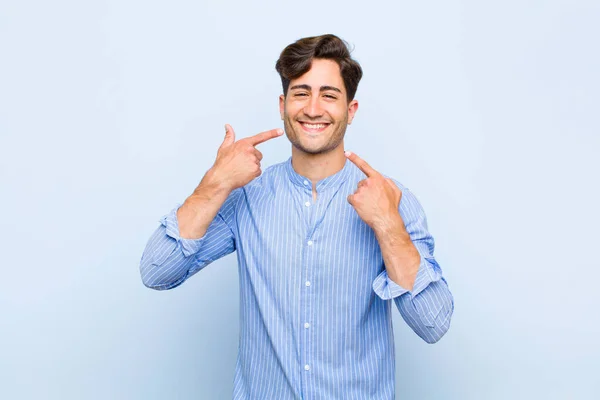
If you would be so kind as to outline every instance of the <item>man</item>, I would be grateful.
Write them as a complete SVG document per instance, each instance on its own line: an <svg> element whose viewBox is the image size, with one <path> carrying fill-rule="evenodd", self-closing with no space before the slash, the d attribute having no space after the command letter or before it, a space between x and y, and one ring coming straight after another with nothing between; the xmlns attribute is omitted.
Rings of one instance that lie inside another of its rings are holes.
<svg viewBox="0 0 600 400"><path fill-rule="evenodd" d="M287 161L260 171L262 155L256 145L284 134L279 128L236 141L234 129L227 124L225 138L217 153L216 161L195 190L183 203L161 219L161 224L150 239L141 260L141 274L145 286L160 290L174 288L210 263L237 250L240 284L240 342L234 382L234 399L394 399L395 362L390 300L394 301L405 321L426 342L435 343L448 331L453 310L453 299L441 270L433 255L434 241L427 229L426 217L416 197L398 182L382 175L356 154L344 151L344 134L359 108L354 96L362 74L361 66L351 58L346 43L332 34L301 39L285 48L276 64L284 87L278 103L286 134L292 145L292 155Z"/></svg>

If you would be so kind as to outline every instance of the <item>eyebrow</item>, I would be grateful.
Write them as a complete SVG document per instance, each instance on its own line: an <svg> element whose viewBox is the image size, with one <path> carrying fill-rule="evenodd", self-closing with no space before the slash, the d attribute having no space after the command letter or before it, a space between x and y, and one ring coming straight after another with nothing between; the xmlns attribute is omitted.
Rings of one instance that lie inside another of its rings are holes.
<svg viewBox="0 0 600 400"><path fill-rule="evenodd" d="M343 92L338 88L333 86L329 86L325 85L327 86L321 86L320 88L320 92L326 91L330 90L338 92L341 94ZM301 85L297 85L293 86L289 89L290 91L296 89L304 89L310 91L312 90L311 86L310 86L306 84L299 84Z"/></svg>

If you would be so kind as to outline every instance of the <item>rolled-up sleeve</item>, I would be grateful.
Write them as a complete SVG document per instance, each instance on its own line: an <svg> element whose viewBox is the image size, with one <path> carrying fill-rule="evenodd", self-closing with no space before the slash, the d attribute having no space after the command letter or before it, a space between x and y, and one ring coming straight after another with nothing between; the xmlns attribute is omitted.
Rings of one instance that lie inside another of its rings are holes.
<svg viewBox="0 0 600 400"><path fill-rule="evenodd" d="M440 266L433 255L435 245L433 237L428 230L426 216L422 207L412 192L404 188L400 208L400 213L413 243L421 258L413 289L409 291L390 279L385 268L376 278L373 282L373 290L382 300L393 300L403 318L415 333L428 343L435 343L448 331L454 307L454 301Z"/></svg>
<svg viewBox="0 0 600 400"><path fill-rule="evenodd" d="M148 241L140 261L140 273L144 285L152 289L163 290L170 289L180 285L191 276L212 262L236 250L234 233L232 229L238 192L233 190L209 226L204 236L197 239L180 238L177 216L177 211L181 205L179 204L159 220L160 224L153 233Z"/></svg>

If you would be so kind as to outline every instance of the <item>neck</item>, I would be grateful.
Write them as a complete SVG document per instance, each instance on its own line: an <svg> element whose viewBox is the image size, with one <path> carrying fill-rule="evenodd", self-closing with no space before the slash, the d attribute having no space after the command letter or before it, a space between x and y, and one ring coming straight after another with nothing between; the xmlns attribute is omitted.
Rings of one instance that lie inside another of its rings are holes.
<svg viewBox="0 0 600 400"><path fill-rule="evenodd" d="M344 153L344 146L342 141L338 147L328 153L316 154L311 154L305 153L292 146L292 166L297 173L310 179L314 186L319 181L340 171L344 167L346 160Z"/></svg>

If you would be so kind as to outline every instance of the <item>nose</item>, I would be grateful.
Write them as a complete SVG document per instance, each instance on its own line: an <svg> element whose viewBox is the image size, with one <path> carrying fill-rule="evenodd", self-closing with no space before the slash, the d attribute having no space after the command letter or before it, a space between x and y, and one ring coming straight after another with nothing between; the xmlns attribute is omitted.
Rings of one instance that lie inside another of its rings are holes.
<svg viewBox="0 0 600 400"><path fill-rule="evenodd" d="M320 100L319 96L312 96L306 105L303 111L306 116L310 118L317 118L322 116L323 114L323 110L320 105Z"/></svg>

